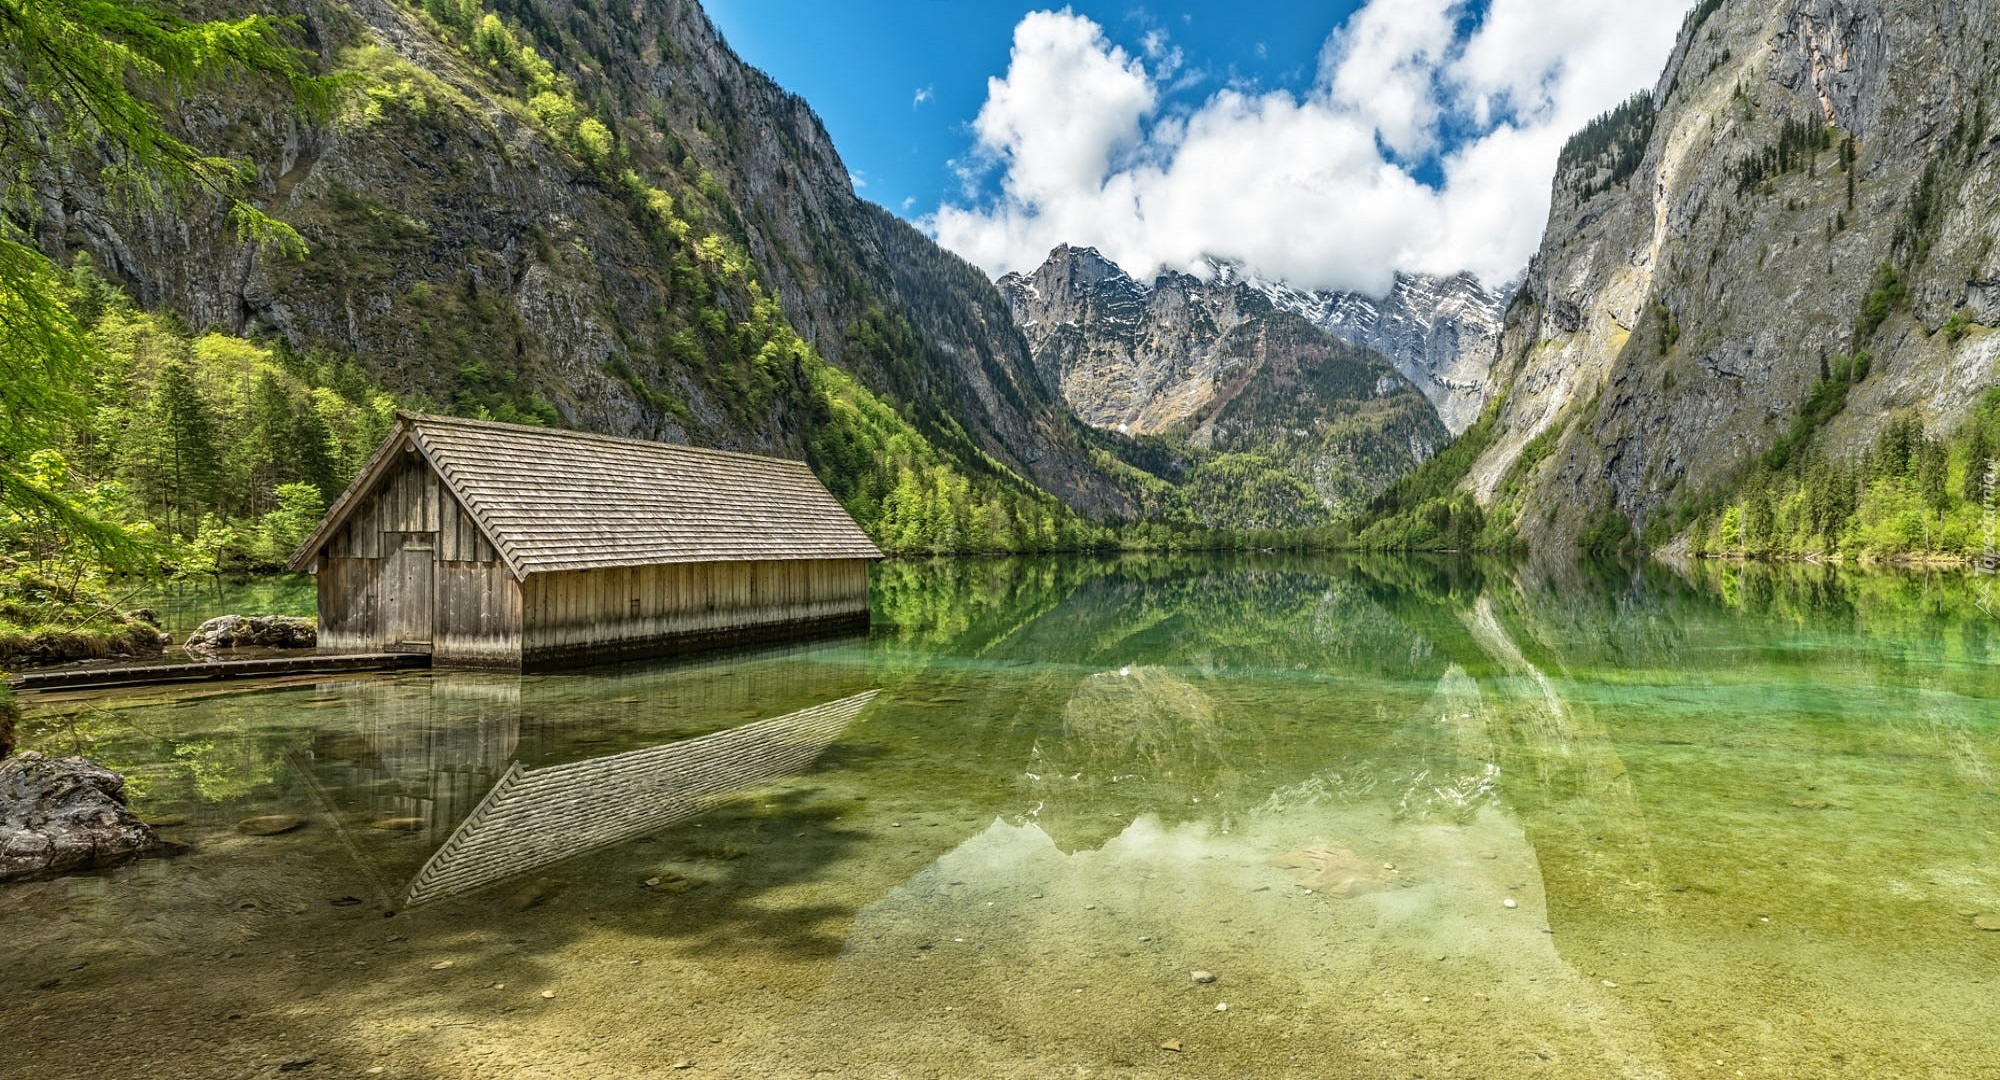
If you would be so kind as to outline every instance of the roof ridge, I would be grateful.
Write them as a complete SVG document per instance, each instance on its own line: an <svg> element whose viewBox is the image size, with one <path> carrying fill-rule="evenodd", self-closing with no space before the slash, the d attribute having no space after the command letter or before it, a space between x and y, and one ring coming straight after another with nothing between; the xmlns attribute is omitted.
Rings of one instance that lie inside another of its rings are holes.
<svg viewBox="0 0 2000 1080"><path fill-rule="evenodd" d="M403 411L399 411L398 416L419 427L440 425L465 427L503 432L536 434L622 446L638 446L674 452L753 461L810 469L809 463L796 459L625 436L618 436L566 428L558 428Z"/></svg>

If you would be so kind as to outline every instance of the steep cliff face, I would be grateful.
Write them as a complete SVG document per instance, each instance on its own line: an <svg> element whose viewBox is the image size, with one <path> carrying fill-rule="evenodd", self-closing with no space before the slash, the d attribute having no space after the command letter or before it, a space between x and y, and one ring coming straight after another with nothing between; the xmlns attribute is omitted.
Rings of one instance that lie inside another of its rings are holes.
<svg viewBox="0 0 2000 1080"><path fill-rule="evenodd" d="M1449 432L1456 435L1476 420L1497 348L1510 289L1493 293L1469 275L1446 278L1398 274L1390 292L1380 299L1356 293L1305 290L1259 277L1238 264L1212 261L1207 282L1184 274L1166 274L1151 288L1137 283L1092 249L1062 246L1033 274L1009 274L999 282L1017 322L1029 337L1042 380L1056 386L1085 423L1142 432L1166 430L1210 401L1217 373L1229 360L1228 341L1235 329L1268 307L1295 314L1332 337L1385 358L1431 402Z"/></svg>
<svg viewBox="0 0 2000 1080"><path fill-rule="evenodd" d="M1695 9L1651 98L1583 134L1564 155L1547 233L1508 317L1491 396L1503 402L1490 441L1466 481L1480 501L1513 517L1524 537L1556 546L1627 525L1652 543L1665 543L1751 471L1781 438L1809 437L1813 453L1855 458L1890 417L1914 414L1936 433L1953 427L1997 376L2000 257L1993 244L2000 207L2000 99L1995 96L2000 7L1989 0L1707 0ZM1843 375L1851 385L1837 415L1799 419L1820 384Z"/></svg>
<svg viewBox="0 0 2000 1080"><path fill-rule="evenodd" d="M175 103L180 121L198 142L251 161L257 202L301 231L313 252L301 261L241 247L217 206L132 207L106 197L93 168L53 167L36 178L38 239L59 260L83 250L129 285L140 302L228 332L275 335L297 352L351 358L391 388L444 405L536 413L578 428L801 456L823 409L804 369L764 352L760 296L774 295L785 319L829 361L854 373L926 434L979 470L983 454L1093 514L1127 513L1131 504L1089 461L1082 430L1035 374L998 294L979 272L856 195L836 152L807 106L734 57L693 0L651 0L614 9L530 0L488 0L517 43L532 46L574 90L544 100L520 54L448 32L415 5L383 0L281 0L325 69L356 77L356 91L339 116L324 124L301 124L275 101L224 97ZM578 115L601 117L605 127L578 132Z"/></svg>
<svg viewBox="0 0 2000 1080"><path fill-rule="evenodd" d="M1150 287L1141 285L1094 249L1058 247L1032 275L1006 274L998 283L1015 323L1030 342L1034 361L1043 381L1058 388L1073 412L1088 425L1135 434L1157 434L1183 427L1214 403L1232 370L1246 367L1258 338L1256 318L1271 311L1267 301L1239 308L1239 289L1210 289L1197 279L1177 274L1164 275Z"/></svg>
<svg viewBox="0 0 2000 1080"><path fill-rule="evenodd" d="M1447 277L1397 274L1389 294L1378 298L1350 292L1309 291L1252 276L1244 277L1241 268L1224 265L1217 267L1222 275L1241 278L1281 308L1297 313L1322 330L1346 342L1381 354L1431 401L1447 429L1456 436L1477 419L1497 349L1511 289L1489 290L1470 274Z"/></svg>
<svg viewBox="0 0 2000 1080"><path fill-rule="evenodd" d="M623 142L639 158L682 147L720 182L739 215L736 225L794 326L830 361L852 368L907 409L926 430L965 429L987 453L1083 510L1100 516L1130 513L1131 504L1089 461L1079 432L1057 394L1034 375L1025 341L1014 331L1003 301L983 274L880 207L857 198L845 167L809 105L736 57L694 0L661 0L603 9L547 0L502 0L497 6L570 63L588 97L616 102ZM915 355L882 356L850 347L856 324L874 312L912 329Z"/></svg>
<svg viewBox="0 0 2000 1080"><path fill-rule="evenodd" d="M1057 386L1076 415L1095 427L1167 438L1203 451L1256 456L1273 461L1309 486L1329 511L1349 510L1426 457L1448 437L1428 402L1377 353L1338 340L1232 273L1217 272L1208 280L1170 272L1143 286L1093 249L1061 246L1033 274L1009 274L998 282L1044 383Z"/></svg>

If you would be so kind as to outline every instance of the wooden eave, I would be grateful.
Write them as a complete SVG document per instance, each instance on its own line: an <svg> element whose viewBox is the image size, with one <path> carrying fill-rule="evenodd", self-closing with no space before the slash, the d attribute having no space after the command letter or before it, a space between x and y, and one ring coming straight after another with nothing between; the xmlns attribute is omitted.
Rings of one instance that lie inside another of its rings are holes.
<svg viewBox="0 0 2000 1080"><path fill-rule="evenodd" d="M489 527L453 487L449 473L425 444L414 415L398 411L395 428L365 464L357 477L330 508L320 524L287 561L287 569L296 572L310 569L318 553L348 520L399 459L404 448L414 449L443 480L446 487L475 523L517 582L527 577Z"/></svg>

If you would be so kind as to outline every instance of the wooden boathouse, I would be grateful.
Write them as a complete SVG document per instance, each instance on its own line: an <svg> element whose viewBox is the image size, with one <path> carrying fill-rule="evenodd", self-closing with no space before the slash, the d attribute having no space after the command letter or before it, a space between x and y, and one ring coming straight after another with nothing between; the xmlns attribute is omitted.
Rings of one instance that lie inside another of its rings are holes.
<svg viewBox="0 0 2000 1080"><path fill-rule="evenodd" d="M591 663L713 645L868 625L870 564L882 555L805 464L772 458L526 426L403 413L391 433L290 562L317 575L320 648L330 651L428 651L436 666L532 669Z"/></svg>

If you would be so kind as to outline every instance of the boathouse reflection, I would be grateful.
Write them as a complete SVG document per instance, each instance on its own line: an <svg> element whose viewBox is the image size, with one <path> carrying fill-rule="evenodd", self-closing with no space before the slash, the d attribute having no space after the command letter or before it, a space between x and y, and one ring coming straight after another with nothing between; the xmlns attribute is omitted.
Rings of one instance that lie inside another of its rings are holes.
<svg viewBox="0 0 2000 1080"><path fill-rule="evenodd" d="M567 764L526 770L516 761L411 881L403 902L412 906L475 889L624 841L696 816L723 799L765 781L805 770L875 696L872 691L706 736Z"/></svg>
<svg viewBox="0 0 2000 1080"><path fill-rule="evenodd" d="M324 814L372 876L411 881L400 899L411 906L489 885L684 821L747 789L809 768L876 695L874 689L828 686L824 675L786 664L758 664L753 678L740 665L717 663L642 669L618 676L623 694L603 694L605 675L593 676L587 695L571 679L469 674L391 682L323 683L312 706L321 712L309 754L293 758ZM828 702L828 692L861 690Z"/></svg>

